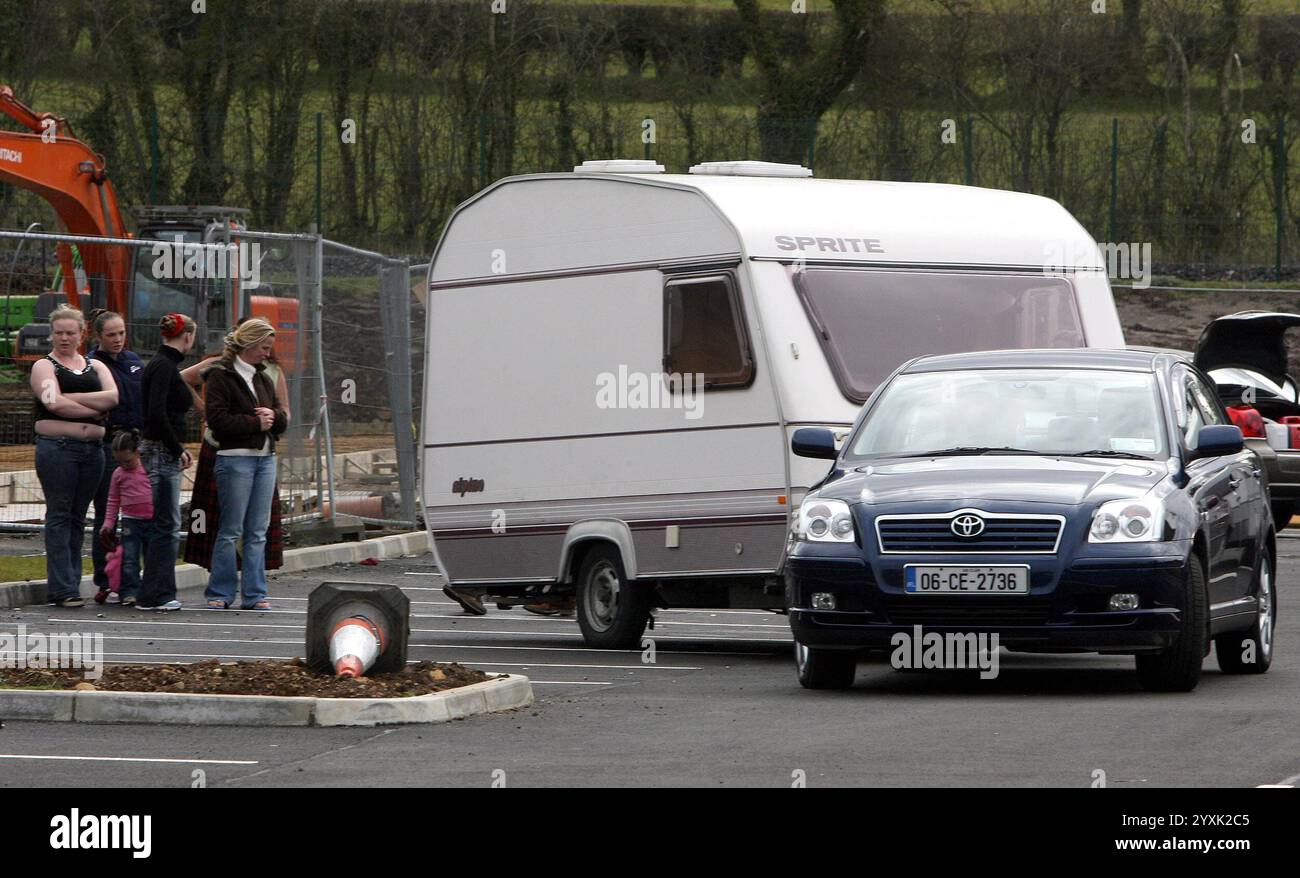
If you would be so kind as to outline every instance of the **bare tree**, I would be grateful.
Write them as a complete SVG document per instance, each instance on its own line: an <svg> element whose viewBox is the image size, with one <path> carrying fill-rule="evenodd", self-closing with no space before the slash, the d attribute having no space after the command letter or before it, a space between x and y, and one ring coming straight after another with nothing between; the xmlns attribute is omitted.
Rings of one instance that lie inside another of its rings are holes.
<svg viewBox="0 0 1300 878"><path fill-rule="evenodd" d="M797 163L804 159L816 135L816 123L856 77L866 61L869 44L885 16L885 0L831 0L833 9L828 37L813 44L807 57L789 57L780 48L773 16L760 11L758 0L734 0L741 22L742 30L754 56L760 73L760 95L757 113L762 156L766 160ZM805 27L814 28L817 16L805 15Z"/></svg>

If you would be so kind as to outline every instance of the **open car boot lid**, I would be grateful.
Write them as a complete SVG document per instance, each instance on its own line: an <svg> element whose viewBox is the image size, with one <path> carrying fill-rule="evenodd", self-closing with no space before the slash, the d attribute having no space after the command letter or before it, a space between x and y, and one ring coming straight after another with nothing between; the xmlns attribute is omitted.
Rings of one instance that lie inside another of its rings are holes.
<svg viewBox="0 0 1300 878"><path fill-rule="evenodd" d="M1300 326L1300 314L1262 311L1243 311L1219 318L1209 323L1202 332L1196 345L1195 364L1204 371L1234 367L1250 369L1260 373L1280 386L1285 384L1288 374L1288 355L1285 335L1288 329Z"/></svg>

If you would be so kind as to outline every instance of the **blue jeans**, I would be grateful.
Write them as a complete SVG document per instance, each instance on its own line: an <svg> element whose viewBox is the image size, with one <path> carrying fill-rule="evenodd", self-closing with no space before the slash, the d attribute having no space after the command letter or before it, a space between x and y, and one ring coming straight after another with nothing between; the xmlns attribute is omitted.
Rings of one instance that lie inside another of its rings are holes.
<svg viewBox="0 0 1300 878"><path fill-rule="evenodd" d="M98 538L98 534L103 524L106 515L108 496L112 474L118 467L110 442L106 441L101 448L104 464L100 481L94 497L94 533L95 537L92 541L93 582L100 590L108 589L108 581L105 569L107 552Z"/></svg>
<svg viewBox="0 0 1300 878"><path fill-rule="evenodd" d="M181 459L172 455L162 444L145 439L140 446L141 462L151 479L154 516L145 533L144 570L137 603L147 607L157 606L176 598L175 566L179 544Z"/></svg>
<svg viewBox="0 0 1300 878"><path fill-rule="evenodd" d="M214 546L209 581L205 594L208 599L234 603L237 583L241 585L242 607L250 607L267 596L265 560L266 536L276 478L276 457L272 454L263 456L240 456L218 455L215 470L220 517L220 525ZM237 582L241 574L237 571L235 541L242 538L242 583Z"/></svg>
<svg viewBox="0 0 1300 878"><path fill-rule="evenodd" d="M133 597L138 595L141 585L141 562L142 554L147 544L146 540L152 524L151 520L136 519L123 516L121 522L121 541L123 552L119 593L121 598Z"/></svg>
<svg viewBox="0 0 1300 878"><path fill-rule="evenodd" d="M44 532L47 573L47 599L52 602L80 596L82 552L87 511L100 481L103 460L100 440L89 441L74 439L37 436L35 458L37 474L45 497L46 513Z"/></svg>

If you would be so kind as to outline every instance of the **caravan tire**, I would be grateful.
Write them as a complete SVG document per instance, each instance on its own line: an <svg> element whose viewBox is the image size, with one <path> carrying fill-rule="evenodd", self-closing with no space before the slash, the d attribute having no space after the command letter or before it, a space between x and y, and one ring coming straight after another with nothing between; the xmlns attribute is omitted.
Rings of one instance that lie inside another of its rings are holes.
<svg viewBox="0 0 1300 878"><path fill-rule="evenodd" d="M626 576L619 552L613 546L599 545L587 552L580 567L576 589L577 619L587 646L609 649L638 649L648 621L651 607L651 595L648 588L629 581Z"/></svg>

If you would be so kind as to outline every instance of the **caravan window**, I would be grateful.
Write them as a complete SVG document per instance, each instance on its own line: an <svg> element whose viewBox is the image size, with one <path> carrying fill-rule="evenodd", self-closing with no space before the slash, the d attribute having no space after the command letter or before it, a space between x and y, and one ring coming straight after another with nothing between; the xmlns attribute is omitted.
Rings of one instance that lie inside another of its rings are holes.
<svg viewBox="0 0 1300 878"><path fill-rule="evenodd" d="M703 374L706 389L745 386L752 381L754 370L734 280L729 274L670 278L664 287L664 372L671 374Z"/></svg>
<svg viewBox="0 0 1300 878"><path fill-rule="evenodd" d="M911 272L830 268L814 268L796 272L794 281L844 395L860 403L897 367L915 356L1007 349L1084 347L1085 341L1072 286L1065 278L1028 274Z"/></svg>

